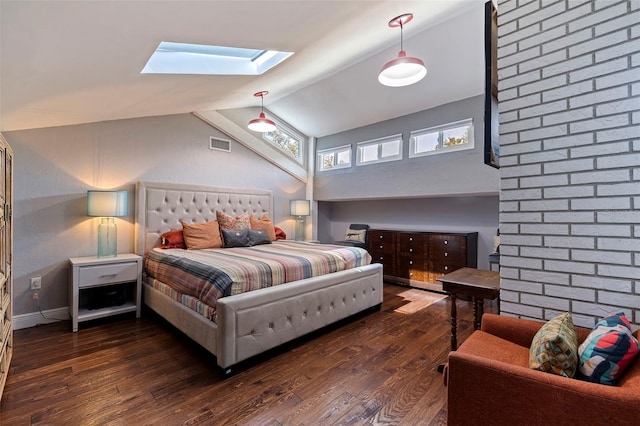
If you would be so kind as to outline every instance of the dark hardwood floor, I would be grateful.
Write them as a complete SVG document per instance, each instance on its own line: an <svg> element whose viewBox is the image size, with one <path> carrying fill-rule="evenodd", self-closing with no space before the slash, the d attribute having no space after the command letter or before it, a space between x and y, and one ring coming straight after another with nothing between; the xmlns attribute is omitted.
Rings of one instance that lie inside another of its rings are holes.
<svg viewBox="0 0 640 426"><path fill-rule="evenodd" d="M450 340L449 301L443 295L386 284L382 310L366 314L285 347L226 380L222 380L213 357L151 312L144 312L141 319L125 316L92 323L83 323L77 333L71 333L69 321L15 331L14 355L0 408L0 425L268 425L388 424L427 425L446 424L446 389L435 367L446 359ZM472 332L471 302L458 301L458 334L460 343Z"/></svg>

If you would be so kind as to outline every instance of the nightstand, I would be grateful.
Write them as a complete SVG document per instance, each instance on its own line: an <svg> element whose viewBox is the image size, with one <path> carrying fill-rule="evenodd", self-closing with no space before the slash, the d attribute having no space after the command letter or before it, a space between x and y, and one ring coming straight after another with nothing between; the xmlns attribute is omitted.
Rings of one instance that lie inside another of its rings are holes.
<svg viewBox="0 0 640 426"><path fill-rule="evenodd" d="M136 312L136 317L140 318L141 308L141 297L142 257L134 254L120 254L115 257L107 257L99 258L95 256L70 258L69 303L70 315L72 319L72 331L77 332L79 322L101 318L129 312Z"/></svg>

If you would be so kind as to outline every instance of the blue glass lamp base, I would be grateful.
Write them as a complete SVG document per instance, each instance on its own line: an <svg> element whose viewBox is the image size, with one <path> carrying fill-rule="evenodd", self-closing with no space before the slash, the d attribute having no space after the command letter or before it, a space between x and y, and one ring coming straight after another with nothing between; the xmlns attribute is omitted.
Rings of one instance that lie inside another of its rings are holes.
<svg viewBox="0 0 640 426"><path fill-rule="evenodd" d="M114 218L102 218L98 230L98 252L97 257L117 257L117 228L114 222Z"/></svg>

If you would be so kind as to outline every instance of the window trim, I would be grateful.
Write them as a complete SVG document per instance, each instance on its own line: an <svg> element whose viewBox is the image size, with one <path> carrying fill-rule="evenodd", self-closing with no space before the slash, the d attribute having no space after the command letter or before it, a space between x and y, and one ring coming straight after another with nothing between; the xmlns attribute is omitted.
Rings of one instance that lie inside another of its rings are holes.
<svg viewBox="0 0 640 426"><path fill-rule="evenodd" d="M356 143L357 152L356 161L356 166L363 166L380 163L401 160L403 157L403 148L404 142L402 133L369 140ZM381 157L382 144L389 142L394 142L399 140L399 154L387 157ZM362 159L362 148L364 148L373 145L378 145L378 158L375 160L363 162Z"/></svg>
<svg viewBox="0 0 640 426"><path fill-rule="evenodd" d="M294 156L290 153L283 149L281 147L265 137L266 132L261 134L262 140L269 146L275 149L302 166L306 166L306 161L307 143L308 145L307 137L286 124L273 115L269 116L276 124L276 129L282 133L286 134L291 138L299 142L299 159Z"/></svg>
<svg viewBox="0 0 640 426"><path fill-rule="evenodd" d="M325 172L339 169L343 169L352 167L352 145L350 144L324 149L316 151L317 172ZM349 150L349 164L334 164L334 166L330 168L324 168L324 163L322 160L322 156L332 152L336 155L334 157L337 162L337 153Z"/></svg>
<svg viewBox="0 0 640 426"><path fill-rule="evenodd" d="M410 132L409 141L409 158L414 158L445 153L472 149L475 147L474 134L474 126L472 118L466 119L427 128L415 130ZM464 144L456 145L447 147L443 146L442 136L445 131L466 126L469 127L468 141ZM430 134L432 133L439 133L438 138L438 145L439 149L431 151L419 152L420 153L415 152L416 148L416 143L415 138L422 135Z"/></svg>

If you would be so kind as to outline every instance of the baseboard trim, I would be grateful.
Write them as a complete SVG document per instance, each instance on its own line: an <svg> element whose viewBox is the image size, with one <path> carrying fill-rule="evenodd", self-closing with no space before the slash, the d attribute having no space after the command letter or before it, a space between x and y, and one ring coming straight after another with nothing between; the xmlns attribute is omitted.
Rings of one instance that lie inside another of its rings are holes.
<svg viewBox="0 0 640 426"><path fill-rule="evenodd" d="M68 307L60 307L62 308L57 308L40 312L35 312L13 316L13 330L23 329L56 322L68 320L70 319Z"/></svg>

